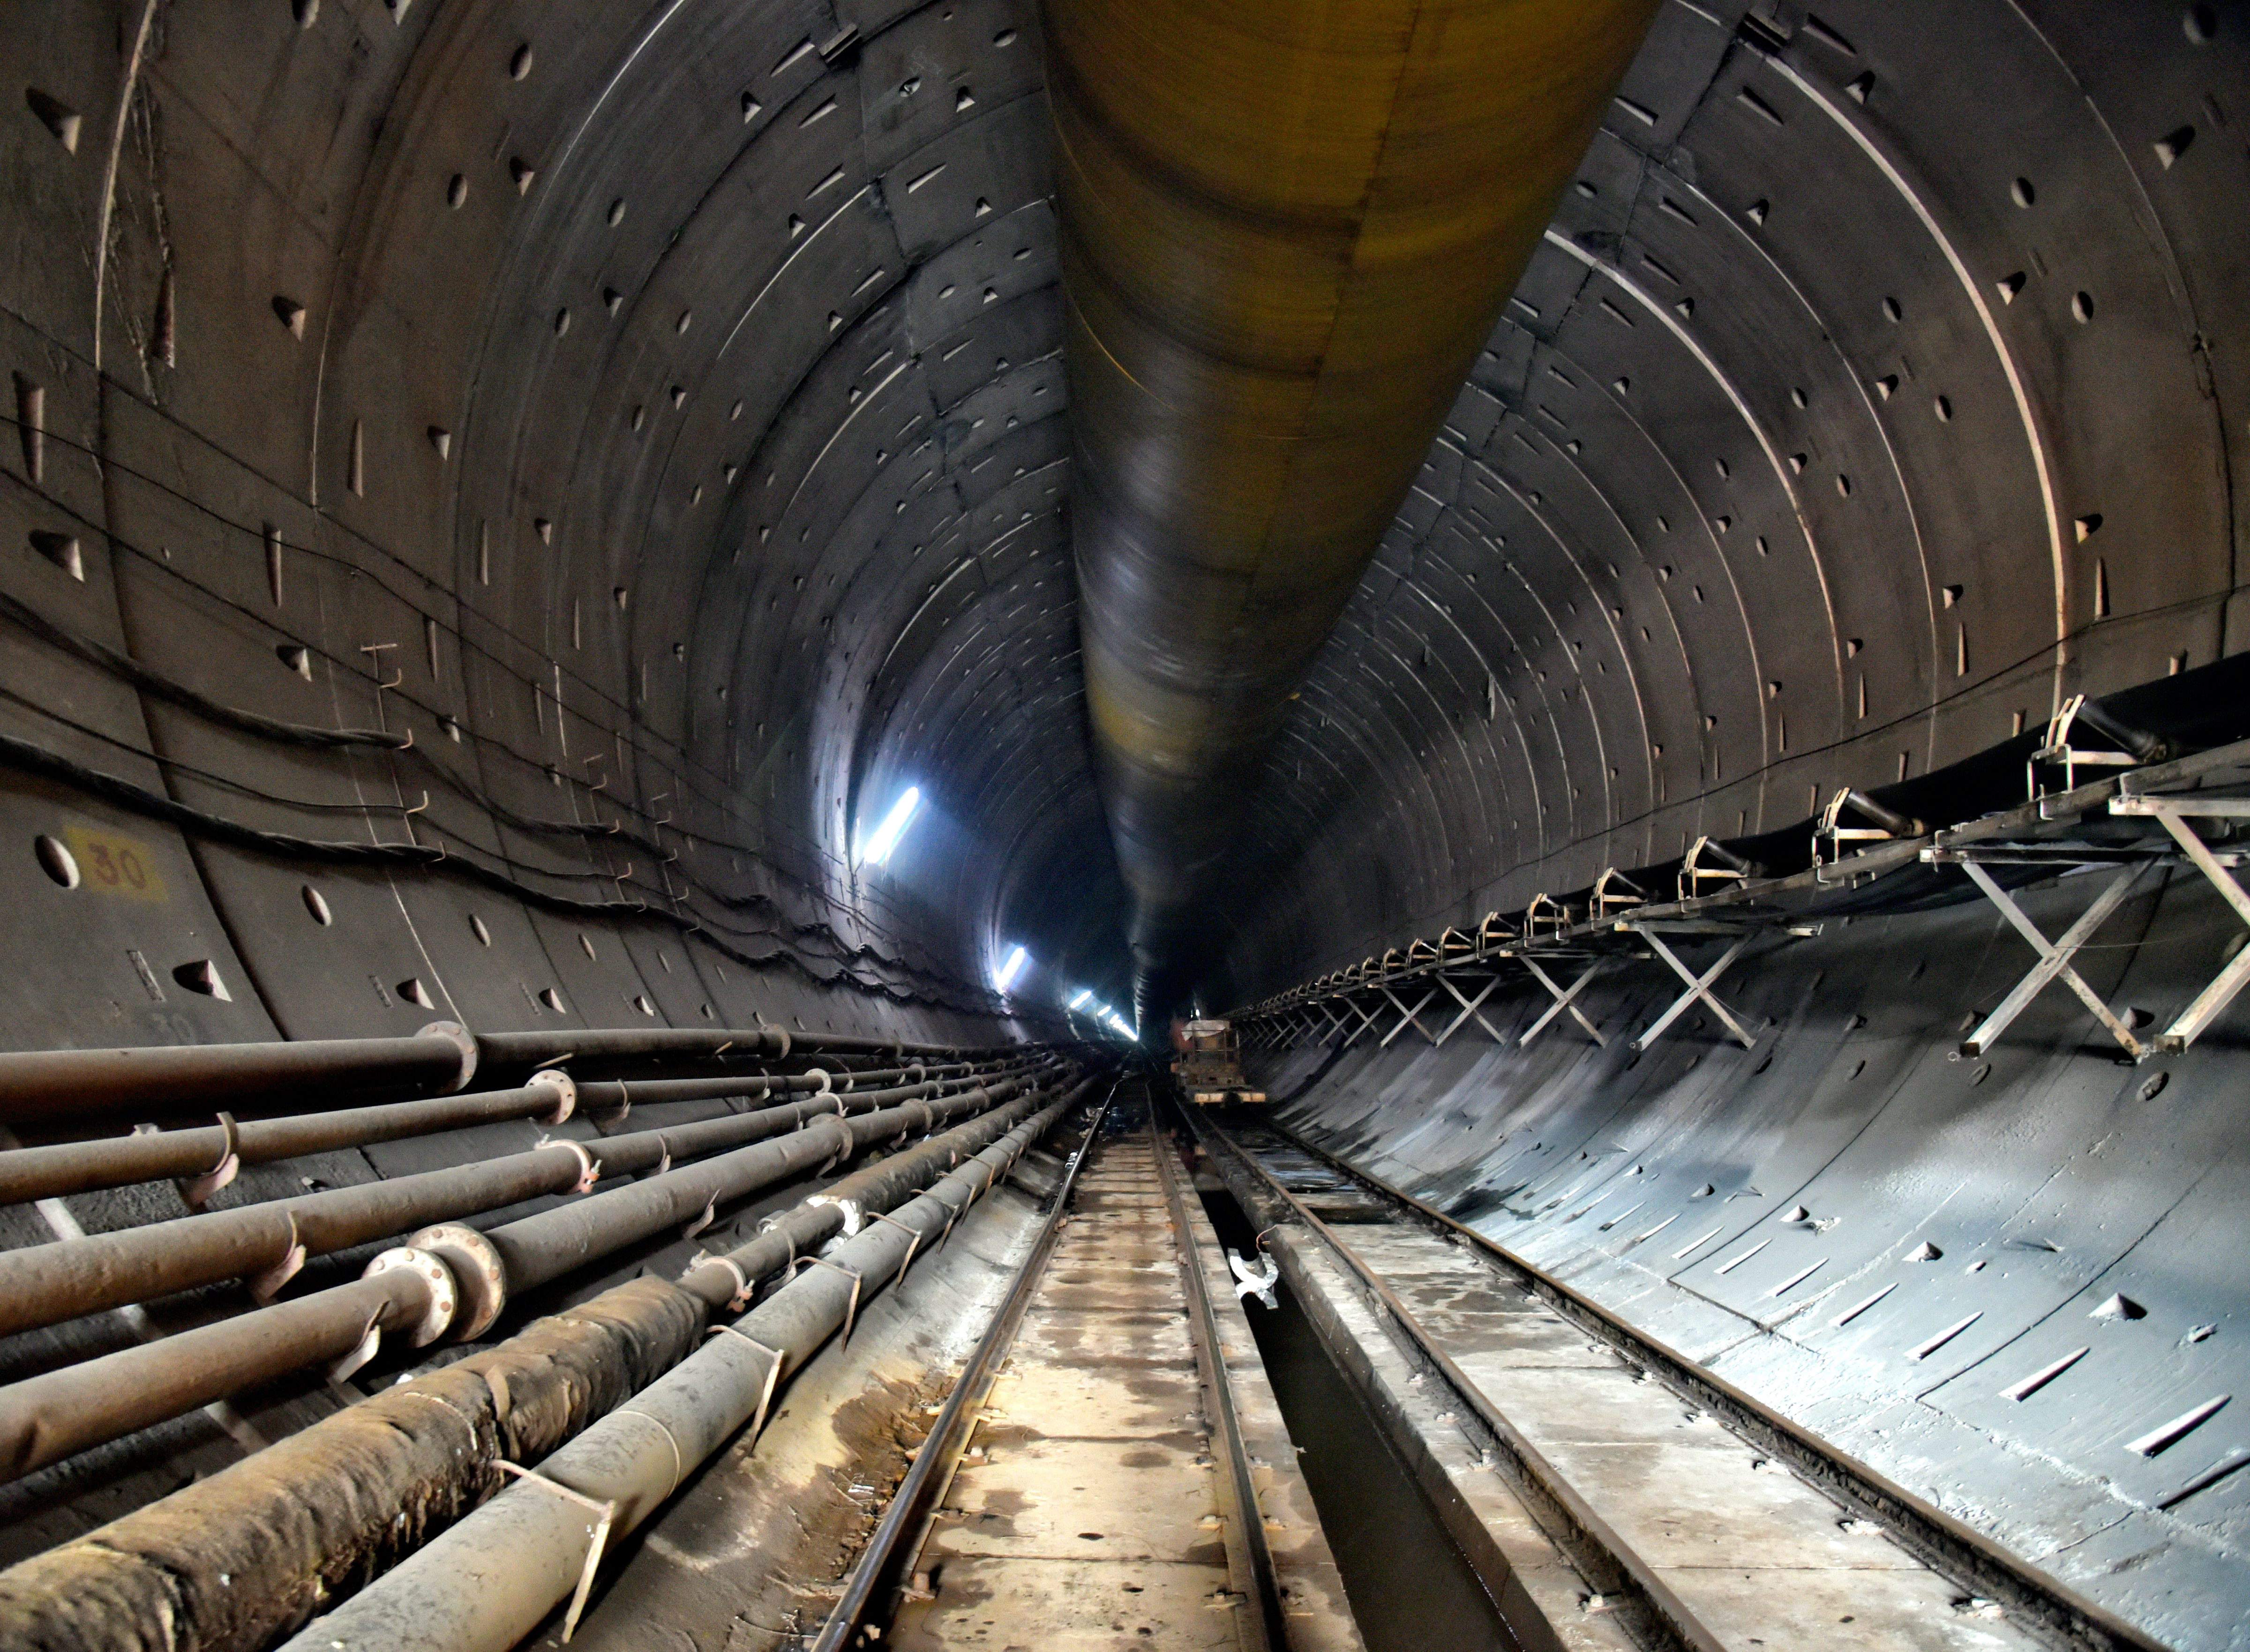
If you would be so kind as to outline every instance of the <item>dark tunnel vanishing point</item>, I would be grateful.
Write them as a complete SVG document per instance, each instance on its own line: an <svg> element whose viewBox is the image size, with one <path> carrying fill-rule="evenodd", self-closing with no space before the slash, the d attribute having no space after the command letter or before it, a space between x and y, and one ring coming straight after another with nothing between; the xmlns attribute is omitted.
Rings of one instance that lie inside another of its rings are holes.
<svg viewBox="0 0 2250 1652"><path fill-rule="evenodd" d="M1278 20L1322 10L1108 0L31 0L0 8L0 1050L390 1040L392 1077L330 1084L317 1109L514 1086L397 1137L291 1137L260 1160L241 1118L303 1111L300 1073L54 1090L0 1054L0 1150L121 1131L144 1120L216 1131L218 1186L59 1180L0 1208L0 1254L216 1208L527 1166L479 1211L591 1185L560 1169L527 1080L574 1057L606 1132L669 1128L713 1092L633 1085L770 1058L771 1105L877 1087L901 1139L1004 1101L1011 1128L1179 1014L1232 1015L1253 1075L1308 1140L1480 1232L2143 1635L2179 1649L2250 1648L2250 10L2167 0L1342 5L1405 19L1396 40L1326 60ZM237 1412L224 1397L0 1483L0 1568L16 1566L337 1408L313 1375ZM250 1306L231 1283L357 1283L378 1236L229 1264L148 1318L32 1317L0 1345L5 1387ZM641 1270L597 1248L569 1305ZM673 1173L673 1144L640 1141L632 1174Z"/></svg>

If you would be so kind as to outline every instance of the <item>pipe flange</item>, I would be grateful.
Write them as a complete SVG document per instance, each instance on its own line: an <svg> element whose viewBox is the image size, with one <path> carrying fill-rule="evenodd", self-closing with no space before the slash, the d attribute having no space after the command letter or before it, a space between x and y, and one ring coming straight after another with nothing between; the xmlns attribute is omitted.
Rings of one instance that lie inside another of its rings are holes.
<svg viewBox="0 0 2250 1652"><path fill-rule="evenodd" d="M407 1243L414 1250L426 1252L442 1260L452 1274L459 1304L452 1325L454 1339L467 1342L479 1337L498 1319L508 1299L506 1266L498 1250L483 1233L462 1224L431 1225L411 1235Z"/></svg>
<svg viewBox="0 0 2250 1652"><path fill-rule="evenodd" d="M825 1069L815 1067L807 1070L802 1077L818 1081L818 1087L813 1093L817 1096L831 1093L834 1087L833 1076Z"/></svg>
<svg viewBox="0 0 2250 1652"><path fill-rule="evenodd" d="M809 1206L834 1206L843 1214L845 1236L857 1236L865 1220L862 1208L858 1201L846 1198L838 1198L824 1194L811 1195L804 1202Z"/></svg>
<svg viewBox="0 0 2250 1652"><path fill-rule="evenodd" d="M577 1194L589 1193L599 1179L601 1168L585 1145L572 1139L558 1138L542 1138L537 1145L538 1148L558 1147L568 1150L576 1155L580 1164L581 1174L575 1185L562 1191Z"/></svg>
<svg viewBox="0 0 2250 1652"><path fill-rule="evenodd" d="M474 1036L460 1023L451 1021L437 1021L422 1027L415 1036L418 1037L443 1037L454 1044L460 1053L460 1063L457 1077L446 1088L449 1092L458 1092L466 1089L476 1073L480 1057L480 1050Z"/></svg>
<svg viewBox="0 0 2250 1652"><path fill-rule="evenodd" d="M578 1091L575 1082L569 1075L559 1070L548 1069L534 1073L527 1082L527 1088L535 1086L551 1087L559 1092L553 1110L546 1113L533 1115L534 1122L549 1126L559 1125L572 1117L576 1110Z"/></svg>
<svg viewBox="0 0 2250 1652"><path fill-rule="evenodd" d="M452 1321L460 1299L452 1272L437 1255L409 1246L384 1249L368 1264L364 1278L399 1270L411 1271L423 1279L429 1290L429 1303L422 1318L408 1334L409 1346L424 1346L443 1334Z"/></svg>
<svg viewBox="0 0 2250 1652"><path fill-rule="evenodd" d="M927 1077L928 1070L923 1063L916 1063L910 1065L904 1070L904 1075L910 1083L921 1083Z"/></svg>

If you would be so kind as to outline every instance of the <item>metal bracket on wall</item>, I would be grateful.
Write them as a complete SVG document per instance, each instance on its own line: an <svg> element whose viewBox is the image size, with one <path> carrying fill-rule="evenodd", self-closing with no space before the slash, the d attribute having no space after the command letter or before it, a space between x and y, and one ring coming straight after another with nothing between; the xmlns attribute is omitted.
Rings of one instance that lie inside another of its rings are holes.
<svg viewBox="0 0 2250 1652"><path fill-rule="evenodd" d="M2044 987L2059 978L2074 993L2136 1063L2152 1053L2078 974L2069 961L2131 892L2157 860L2145 860L2124 867L2108 883L2084 912L2052 943L1971 853L1934 848L1922 853L1924 862L1957 864L2039 956L2038 962L1962 1043L1961 1054L1973 1057L1985 1053Z"/></svg>
<svg viewBox="0 0 2250 1652"><path fill-rule="evenodd" d="M1375 1017L1371 1011L1348 998L1345 1002L1346 1008L1361 1018L1360 1024L1353 1029L1345 1039L1344 1047L1349 1049L1362 1034L1375 1026Z"/></svg>
<svg viewBox="0 0 2250 1652"><path fill-rule="evenodd" d="M2228 868L2242 862L2240 853L2215 854L2188 823L2189 818L2250 818L2250 798L2157 797L2127 795L2111 799L2112 815L2154 816L2242 922L2250 926L2250 898ZM2153 1049L2172 1053L2187 1049L2250 981L2250 946L2243 946L2166 1031L2148 1042Z"/></svg>
<svg viewBox="0 0 2250 1652"><path fill-rule="evenodd" d="M1461 1006L1460 1011L1434 1042L1440 1047L1473 1015L1495 1043L1505 1043L1500 1034L1481 1014L1480 1007L1498 985L1502 976L1496 971L1488 976L1474 999L1467 998L1449 976L1440 974L1438 978L1440 987Z"/></svg>
<svg viewBox="0 0 2250 1652"><path fill-rule="evenodd" d="M1532 957L1523 954L1520 960L1555 1001L1517 1040L1519 1047L1527 1046L1559 1015L1567 1011L1599 1048L1606 1045L1601 1032L1577 1007L1575 1000L1605 967L1607 960L1597 959L1590 963L1566 991Z"/></svg>
<svg viewBox="0 0 2250 1652"><path fill-rule="evenodd" d="M1712 990L1713 985L1748 946L1749 936L1739 938L1700 976L1683 962L1653 929L1636 925L1625 925L1619 926L1639 936L1687 984L1685 992L1627 1047L1636 1053L1644 1051L1662 1036L1674 1021L1698 1000L1707 1003L1732 1035L1747 1049L1753 1047L1756 1040Z"/></svg>
<svg viewBox="0 0 2250 1652"><path fill-rule="evenodd" d="M1437 1041L1418 1020L1418 1013L1438 995L1435 987L1428 989L1411 1008L1407 1008L1388 987L1384 986L1379 989L1384 998L1401 1012L1401 1020L1381 1039L1378 1048L1387 1047L1410 1023L1434 1045Z"/></svg>

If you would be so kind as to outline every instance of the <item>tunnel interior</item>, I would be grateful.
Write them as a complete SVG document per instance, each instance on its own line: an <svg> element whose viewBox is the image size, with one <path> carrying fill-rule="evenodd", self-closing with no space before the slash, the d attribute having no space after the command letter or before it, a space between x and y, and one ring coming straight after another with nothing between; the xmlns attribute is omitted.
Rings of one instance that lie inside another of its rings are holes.
<svg viewBox="0 0 2250 1652"><path fill-rule="evenodd" d="M1558 984L1494 972L1482 998L1401 970L1761 879L1821 878L1823 857L2033 809L2062 745L2102 754L2071 784L2224 750L2250 735L2243 560L2250 542L2250 15L2234 3L1666 0L1652 6L1390 6L1473 28L1549 31L1498 45L1477 106L1555 114L1560 169L1511 176L1523 221L1440 260L1462 293L1407 368L1380 355L1409 306L1368 310L1369 375L1322 402L1256 554L1136 542L1131 523L1232 510L1241 432L1106 354L1139 311L1114 255L1163 238L1097 223L1093 134L1150 172L1165 81L1201 55L1089 0L36 0L0 14L0 350L11 382L0 454L0 1047L23 1053L407 1038L439 1022L566 1053L613 1031L766 1037L832 1069L984 1063L1161 1056L1175 1015L1234 1015L1278 1115L1320 1146L1487 1236L2167 1646L2237 1647L2250 1614L2250 1182L2242 1003L2163 1043L2245 954L2233 816L2134 881L2076 934L2129 840L1997 871L2027 925L2087 944L1983 1049L1964 1050L2036 962L2024 928L1943 862L1739 933L1713 923ZM539 1143L527 1109L448 1135L274 1159L190 1201L165 1180L0 1208L9 1249L477 1164ZM0 1561L25 1563L242 1453L223 1402L0 1487ZM0 1382L50 1374L151 1333L89 1317L0 1341ZM212 1117L204 1094L97 1118L60 1104L0 1113L17 1146ZM1258 59L1284 26L1217 3L1168 8ZM316 1381L261 1400L252 1439L290 1435L329 1404ZM648 1263L646 1245L527 1303L582 1303ZM1315 76L1287 106L1313 130L1360 118ZM1223 224L1266 220L1184 169L1162 174ZM231 1285L172 1304L165 1330L249 1305ZM1213 352L1195 279L1149 286ZM635 1116L668 1128L714 1116L683 1092ZM355 1242L303 1276L341 1284L379 1249ZM2182 781L2238 797L2240 760ZM1714 966L1715 995L1646 1029ZM1028 1098L1065 1080L992 1064Z"/></svg>

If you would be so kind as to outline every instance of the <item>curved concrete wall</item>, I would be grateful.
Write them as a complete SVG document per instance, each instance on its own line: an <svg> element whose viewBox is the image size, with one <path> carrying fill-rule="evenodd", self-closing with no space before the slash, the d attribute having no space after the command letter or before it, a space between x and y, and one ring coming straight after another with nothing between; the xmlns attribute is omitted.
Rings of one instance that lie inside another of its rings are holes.
<svg viewBox="0 0 2250 1652"><path fill-rule="evenodd" d="M1319 1048L1292 1051L1260 1075L1278 1097L1315 1081L1284 1112L1316 1141L1451 1213L2156 1635L2184 1649L2239 1647L2250 1602L2250 1473L2165 1504L2250 1442L2250 1317L2240 1263L2250 1181L2240 1075L2246 1048L2241 1010L2186 1053L2134 1067L2067 992L2045 993L1983 1060L1957 1056L1959 1037L2035 960L2017 935L1982 902L1922 913L1830 921L1818 939L1760 943L1719 986L1758 1041L1746 1050L1700 1012L1638 1056L1627 1045L1677 994L1678 982L1654 963L1628 967L1589 988L1585 1004L1607 1047L1560 1020L1526 1048L1516 1042L1550 1001L1535 989L1487 1001L1497 1043L1473 1024L1436 1050L1409 1030L1385 1050L1369 1037L1318 1077ZM2121 909L2079 967L2106 1002L2167 1017L2198 991L2243 939L2241 925L2191 871ZM2033 919L2056 934L2084 909L2083 880L2067 878L2021 898ZM2144 1456L2127 1444L2223 1395L2230 1401L2174 1444ZM2009 1391L2067 1359L2071 1363L2019 1400Z"/></svg>
<svg viewBox="0 0 2250 1652"><path fill-rule="evenodd" d="M2250 24L2229 9L1971 3L1932 9L1845 3L1667 7L1372 570L1303 689L1260 796L1219 1002L1247 1000L1420 933L1678 855L1695 835L1753 835L1804 819L1813 797L1920 776L2042 723L2062 695L2109 692L2238 650L2246 420L2250 168L2235 125L2250 88Z"/></svg>

